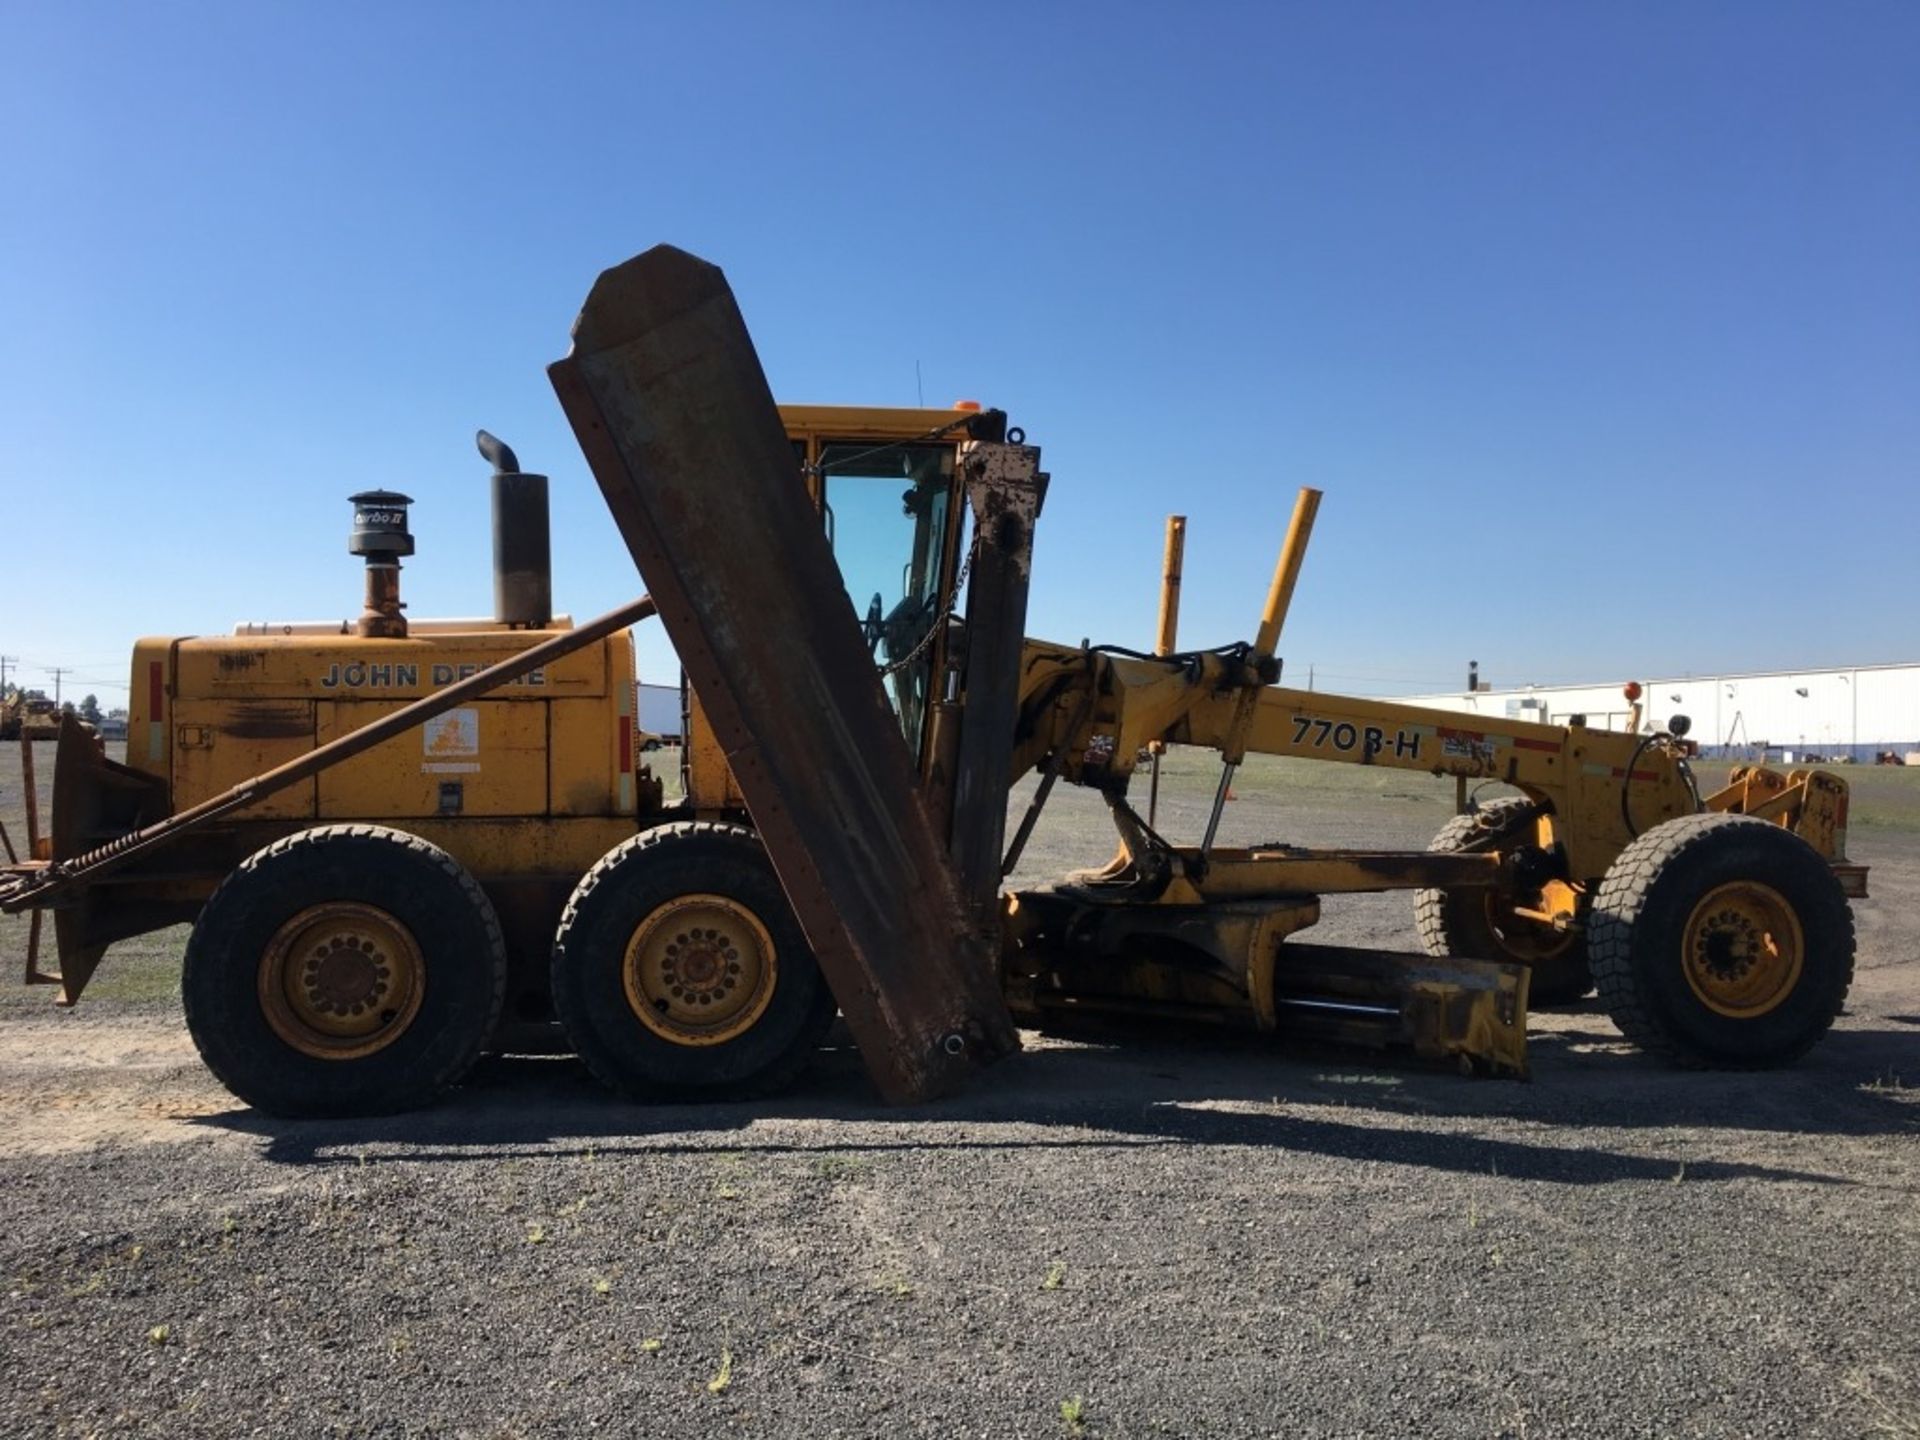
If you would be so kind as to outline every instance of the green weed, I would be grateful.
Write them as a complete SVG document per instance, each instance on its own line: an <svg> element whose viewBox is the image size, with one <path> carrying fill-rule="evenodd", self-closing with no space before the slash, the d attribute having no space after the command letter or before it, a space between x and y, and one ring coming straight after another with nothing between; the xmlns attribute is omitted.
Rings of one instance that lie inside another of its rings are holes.
<svg viewBox="0 0 1920 1440"><path fill-rule="evenodd" d="M814 1157L810 1165L812 1173L818 1178L830 1181L850 1179L860 1176L868 1169L868 1162L862 1158L834 1153L826 1153Z"/></svg>

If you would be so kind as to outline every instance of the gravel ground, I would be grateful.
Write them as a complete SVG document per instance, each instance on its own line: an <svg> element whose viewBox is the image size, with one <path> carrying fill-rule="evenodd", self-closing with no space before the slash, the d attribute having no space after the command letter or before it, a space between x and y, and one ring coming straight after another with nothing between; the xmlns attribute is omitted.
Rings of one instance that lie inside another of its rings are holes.
<svg viewBox="0 0 1920 1440"><path fill-rule="evenodd" d="M61 1015L12 982L25 926L0 926L0 1182L8 1223L0 1245L0 1435L649 1435L1920 1436L1920 980L1909 917L1920 898L1920 780L1870 806L1863 774L1852 850L1874 869L1875 899L1857 905L1862 963L1848 1016L1801 1066L1768 1075L1677 1075L1637 1056L1597 1011L1538 1017L1532 1083L1470 1081L1393 1058L1290 1051L1214 1032L1134 1032L1083 1044L1040 1039L959 1098L905 1113L878 1107L851 1052L833 1049L805 1089L769 1105L637 1109L608 1099L568 1060L492 1060L449 1103L420 1114L349 1125L269 1121L237 1106L200 1071L177 1014L178 932L116 950L81 1008ZM1439 826L1450 796L1423 780L1322 767L1248 766L1226 838L1419 845ZM1029 875L1106 858L1097 802L1058 796L1025 867ZM1406 897L1331 903L1317 939L1413 944ZM1175 834L1197 830L1214 771L1202 756L1174 756L1163 817Z"/></svg>

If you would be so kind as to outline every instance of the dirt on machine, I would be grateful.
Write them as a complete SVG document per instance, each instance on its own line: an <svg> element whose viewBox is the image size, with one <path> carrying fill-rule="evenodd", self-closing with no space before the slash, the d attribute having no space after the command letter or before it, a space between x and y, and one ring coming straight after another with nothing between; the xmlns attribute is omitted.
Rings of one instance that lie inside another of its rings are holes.
<svg viewBox="0 0 1920 1440"><path fill-rule="evenodd" d="M422 1104L450 1087L487 1048L568 1048L613 1089L639 1100L738 1098L789 1086L842 1015L882 1096L907 1103L945 1092L1020 1045L1019 1030L1108 1016L1195 1021L1414 1052L1477 1072L1525 1074L1527 1007L1594 990L1629 1040L1682 1066L1761 1067L1790 1063L1822 1038L1843 1005L1854 965L1850 897L1865 895L1866 871L1846 860L1847 786L1829 772L1746 767L1712 795L1697 790L1683 721L1647 734L1471 717L1284 686L1279 641L1323 497L1302 490L1250 638L1198 650L1178 644L1182 522L1169 524L1159 632L1150 646L1054 644L1025 635L1048 474L1004 411L777 406L721 271L663 246L600 275L549 378L648 593L581 626L552 614L546 481L483 431L495 519L493 615L473 620L409 620L399 576L414 547L409 496L389 489L354 494L349 548L366 570L362 613L341 621L252 621L226 636L145 638L133 648L127 758L116 763L77 721L61 727L50 817L0 874L0 909L33 914L27 973L75 1004L115 941L190 921L182 984L187 1024L207 1065L246 1102L282 1115L362 1114ZM1454 779L1458 813L1422 852L1218 844L1222 808L1249 753L1401 769ZM1115 827L1110 863L1014 890L1005 881L1059 783L1098 791ZM1423 954L1312 943L1329 896L1409 891ZM681 661L677 748L646 751L630 629L657 617ZM1170 839L1157 824L1158 758L1171 743L1218 752L1219 784L1202 834ZM51 917L57 974L40 972L42 917ZM1014 782L1038 774L1030 804L1009 817ZM1511 797L1476 805L1475 789L1497 781ZM680 768L671 801L654 766Z"/></svg>

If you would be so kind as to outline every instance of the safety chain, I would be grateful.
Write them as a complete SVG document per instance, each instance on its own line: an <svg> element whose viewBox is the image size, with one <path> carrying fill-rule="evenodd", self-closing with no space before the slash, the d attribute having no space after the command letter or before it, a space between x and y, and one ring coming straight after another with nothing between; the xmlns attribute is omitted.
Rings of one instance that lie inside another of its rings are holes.
<svg viewBox="0 0 1920 1440"><path fill-rule="evenodd" d="M952 613L980 547L980 532L976 530L973 543L958 572L945 605L938 609L926 633L908 654L882 668L879 673L882 679L888 677L907 667L922 655Z"/></svg>

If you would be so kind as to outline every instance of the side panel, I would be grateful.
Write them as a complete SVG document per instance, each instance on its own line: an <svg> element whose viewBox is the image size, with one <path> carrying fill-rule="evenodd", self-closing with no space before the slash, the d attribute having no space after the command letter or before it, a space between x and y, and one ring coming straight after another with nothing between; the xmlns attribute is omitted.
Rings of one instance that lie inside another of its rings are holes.
<svg viewBox="0 0 1920 1440"><path fill-rule="evenodd" d="M310 751L315 745L315 705L297 700L187 698L175 701L171 723L174 809L185 809ZM305 818L314 814L315 782L310 780L270 796L248 809L249 818Z"/></svg>
<svg viewBox="0 0 1920 1440"><path fill-rule="evenodd" d="M725 752L714 733L713 728L697 696L691 698L688 733L685 740L689 800L697 813L709 816L744 810L747 802L727 764Z"/></svg>
<svg viewBox="0 0 1920 1440"><path fill-rule="evenodd" d="M443 814L481 816L538 816L547 810L547 705L538 701L481 701L457 709L317 775L319 814L322 819L388 819ZM319 743L329 742L399 707L394 702L327 702L319 705Z"/></svg>
<svg viewBox="0 0 1920 1440"><path fill-rule="evenodd" d="M550 705L551 746L547 757L551 814L586 816L633 813L631 756L621 756L621 723L631 726L632 716L617 714L617 704L604 701L561 701ZM620 768L624 757L627 769Z"/></svg>

